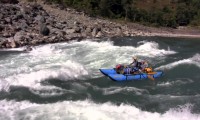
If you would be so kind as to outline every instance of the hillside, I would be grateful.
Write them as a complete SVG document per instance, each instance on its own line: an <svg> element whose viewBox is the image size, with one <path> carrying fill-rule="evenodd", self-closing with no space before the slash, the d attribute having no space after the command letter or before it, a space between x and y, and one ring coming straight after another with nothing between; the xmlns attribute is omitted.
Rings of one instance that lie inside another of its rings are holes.
<svg viewBox="0 0 200 120"><path fill-rule="evenodd" d="M64 7L69 6L67 7L72 7L91 15L92 16L102 16L108 18L114 19L118 19L133 22L138 22L142 24L153 26L159 26L170 27L175 28L179 26L200 26L200 1L198 0L45 0L48 2L60 3Z"/></svg>
<svg viewBox="0 0 200 120"><path fill-rule="evenodd" d="M137 8L138 8L148 11L154 9L162 9L167 6L171 6L169 7L174 8L176 5L177 4L171 1L173 0L137 0L136 4Z"/></svg>
<svg viewBox="0 0 200 120"><path fill-rule="evenodd" d="M86 13L89 11L81 11L76 7L77 10L73 9L72 6L68 7L64 4L53 4L40 0L33 2L27 2L27 0L21 0L19 1L15 0L5 1L1 0L0 3L0 48L12 48L26 46L33 46L41 44L61 42L65 42L71 40L78 40L100 38L110 38L114 37L135 36L153 36L176 37L191 37L200 38L200 29L196 29L192 27L178 27L175 29L168 27L151 27L138 24L133 21L129 22L127 16L127 21L119 17L121 16L111 18L99 17L97 13L95 18L92 14ZM114 11L114 13L119 14L121 11ZM96 12L99 10L97 8Z"/></svg>

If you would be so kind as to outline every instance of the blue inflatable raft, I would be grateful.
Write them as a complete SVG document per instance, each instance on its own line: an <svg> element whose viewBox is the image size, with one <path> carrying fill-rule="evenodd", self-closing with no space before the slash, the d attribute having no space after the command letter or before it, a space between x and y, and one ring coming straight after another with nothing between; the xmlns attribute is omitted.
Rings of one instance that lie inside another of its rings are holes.
<svg viewBox="0 0 200 120"><path fill-rule="evenodd" d="M156 72L152 72L147 74L147 73L131 74L118 74L114 68L112 69L99 69L101 72L102 73L107 76L111 79L115 81L124 81L137 80L148 79L146 78L152 79L160 77L164 74L163 73L162 71Z"/></svg>

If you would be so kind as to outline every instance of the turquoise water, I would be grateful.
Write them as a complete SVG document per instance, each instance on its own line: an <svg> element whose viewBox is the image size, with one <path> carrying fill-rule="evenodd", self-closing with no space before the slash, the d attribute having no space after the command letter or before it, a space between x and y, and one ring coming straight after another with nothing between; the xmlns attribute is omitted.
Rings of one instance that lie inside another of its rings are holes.
<svg viewBox="0 0 200 120"><path fill-rule="evenodd" d="M71 119L74 120L95 120L99 119L108 120L117 120L121 119L126 120L186 120L200 120L200 47L200 39L178 38L146 37L138 37L126 38L122 38L118 38L94 40L74 41L67 43L48 44L34 47L32 52L23 52L23 48L4 50L0 50L0 119L5 120L65 120ZM136 56L141 60L148 60L151 66L156 70L162 70L166 75L153 81L148 79L140 81L114 82L99 72L98 68L112 68L117 64L131 63L132 56Z"/></svg>

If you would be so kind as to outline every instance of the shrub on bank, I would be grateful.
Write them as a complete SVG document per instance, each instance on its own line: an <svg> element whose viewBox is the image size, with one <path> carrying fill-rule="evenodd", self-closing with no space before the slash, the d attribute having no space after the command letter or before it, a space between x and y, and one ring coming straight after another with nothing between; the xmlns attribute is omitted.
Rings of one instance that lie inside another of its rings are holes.
<svg viewBox="0 0 200 120"><path fill-rule="evenodd" d="M86 13L92 16L102 16L107 18L116 19L124 19L125 21L129 21L142 23L155 24L159 26L170 27L176 28L178 26L182 26L189 25L193 24L198 25L200 24L200 12L200 1L198 0L192 0L188 2L188 0L171 0L170 4L168 0L164 0L160 1L150 0L146 6L141 6L141 0L45 0L46 2L53 3L57 3L63 5L63 6L72 7L78 10L84 11Z"/></svg>

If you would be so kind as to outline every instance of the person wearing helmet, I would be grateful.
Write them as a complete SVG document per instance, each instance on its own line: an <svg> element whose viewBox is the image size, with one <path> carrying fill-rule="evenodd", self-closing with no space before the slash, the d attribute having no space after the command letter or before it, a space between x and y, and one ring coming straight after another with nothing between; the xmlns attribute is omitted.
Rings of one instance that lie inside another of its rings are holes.
<svg viewBox="0 0 200 120"><path fill-rule="evenodd" d="M139 70L138 66L140 62L139 63L137 57L132 57L133 61L133 62L129 64L129 65L132 70L131 72L134 73L138 71Z"/></svg>
<svg viewBox="0 0 200 120"><path fill-rule="evenodd" d="M140 72L145 71L145 68L148 68L148 64L147 61L142 61L140 65L139 67L138 65L139 69Z"/></svg>
<svg viewBox="0 0 200 120"><path fill-rule="evenodd" d="M128 65L131 67L136 67L138 63L138 61L137 57L132 57L133 61L133 62Z"/></svg>
<svg viewBox="0 0 200 120"><path fill-rule="evenodd" d="M117 73L121 73L123 69L121 64L116 65L116 69L115 67Z"/></svg>

